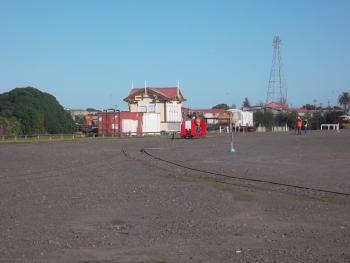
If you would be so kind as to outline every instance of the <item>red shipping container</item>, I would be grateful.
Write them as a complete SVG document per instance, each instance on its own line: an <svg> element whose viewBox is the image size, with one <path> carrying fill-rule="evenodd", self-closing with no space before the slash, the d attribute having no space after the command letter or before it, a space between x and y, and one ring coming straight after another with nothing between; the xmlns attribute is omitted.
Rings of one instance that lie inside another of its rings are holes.
<svg viewBox="0 0 350 263"><path fill-rule="evenodd" d="M115 111L117 112L102 112L98 113L98 134L101 135L113 136L126 135L142 135L142 113L134 112L121 112Z"/></svg>

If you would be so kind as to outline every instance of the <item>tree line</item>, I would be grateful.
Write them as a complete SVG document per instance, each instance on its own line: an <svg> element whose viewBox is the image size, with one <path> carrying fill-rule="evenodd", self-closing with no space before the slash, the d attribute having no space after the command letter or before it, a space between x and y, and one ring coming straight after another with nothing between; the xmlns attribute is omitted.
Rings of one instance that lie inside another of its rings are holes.
<svg viewBox="0 0 350 263"><path fill-rule="evenodd" d="M255 112L253 117L255 125L258 126L260 125L269 128L273 126L283 126L287 125L290 128L295 128L298 115L298 112L280 112L276 114L269 110L261 111ZM309 113L306 114L301 118L308 121L309 129L320 129L321 124L328 123L334 124L336 123L340 123L340 116L344 113L342 112L331 109L329 110L325 110L321 111L321 110L316 111L311 114Z"/></svg>

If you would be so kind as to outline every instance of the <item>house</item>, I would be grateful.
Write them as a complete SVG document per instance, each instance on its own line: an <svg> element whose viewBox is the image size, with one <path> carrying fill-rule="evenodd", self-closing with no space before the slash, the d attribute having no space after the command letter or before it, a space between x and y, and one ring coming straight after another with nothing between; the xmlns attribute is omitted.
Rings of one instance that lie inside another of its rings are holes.
<svg viewBox="0 0 350 263"><path fill-rule="evenodd" d="M160 122L161 130L166 131L180 131L180 127L182 119L181 107L183 102L186 101L181 92L179 87L146 87L142 88L132 88L129 93L129 95L123 100L128 103L129 111L132 112L143 112L160 113Z"/></svg>
<svg viewBox="0 0 350 263"><path fill-rule="evenodd" d="M264 107L265 110L271 110L273 113L277 114L275 113L282 112L286 112L288 110L288 106L283 104L279 102L275 102L274 101L267 103L264 105Z"/></svg>

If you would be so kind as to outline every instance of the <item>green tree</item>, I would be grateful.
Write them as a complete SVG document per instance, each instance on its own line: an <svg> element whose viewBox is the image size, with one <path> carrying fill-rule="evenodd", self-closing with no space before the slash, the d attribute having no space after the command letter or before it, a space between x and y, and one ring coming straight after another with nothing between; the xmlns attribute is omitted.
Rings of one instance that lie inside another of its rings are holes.
<svg viewBox="0 0 350 263"><path fill-rule="evenodd" d="M10 117L8 120L9 125L10 129L10 132L13 134L19 134L21 130L21 123L14 117Z"/></svg>
<svg viewBox="0 0 350 263"><path fill-rule="evenodd" d="M350 97L349 92L344 92L339 96L338 100L339 104L344 107L344 111L347 112L349 108L350 101Z"/></svg>
<svg viewBox="0 0 350 263"><path fill-rule="evenodd" d="M312 110L316 109L315 106L316 105L306 104L302 106L302 108L308 110Z"/></svg>
<svg viewBox="0 0 350 263"><path fill-rule="evenodd" d="M27 87L25 88L17 88L5 93L0 94L0 115L8 120L11 128L12 132L23 134L31 134L48 132L49 133L69 133L73 131L74 122L70 116L58 102L54 96L31 87Z"/></svg>
<svg viewBox="0 0 350 263"><path fill-rule="evenodd" d="M289 114L284 112L280 112L274 116L274 124L278 126L285 126L287 124L288 120L288 116Z"/></svg>
<svg viewBox="0 0 350 263"><path fill-rule="evenodd" d="M1 136L9 134L9 124L7 119L3 117L0 116L0 136Z"/></svg>
<svg viewBox="0 0 350 263"><path fill-rule="evenodd" d="M243 102L242 106L247 108L251 107L251 105L249 100L246 96Z"/></svg>
<svg viewBox="0 0 350 263"><path fill-rule="evenodd" d="M264 126L268 128L271 128L274 124L274 116L272 112L268 110L269 111L260 111L256 112L253 114L253 118L255 123L255 126L260 126L258 125Z"/></svg>
<svg viewBox="0 0 350 263"><path fill-rule="evenodd" d="M310 128L313 129L320 129L321 124L325 123L325 120L323 115L321 111L319 111L315 112L312 116L313 117L309 120Z"/></svg>
<svg viewBox="0 0 350 263"><path fill-rule="evenodd" d="M212 109L222 109L226 110L230 108L229 107L227 104L221 103L222 104L218 104L212 107Z"/></svg>

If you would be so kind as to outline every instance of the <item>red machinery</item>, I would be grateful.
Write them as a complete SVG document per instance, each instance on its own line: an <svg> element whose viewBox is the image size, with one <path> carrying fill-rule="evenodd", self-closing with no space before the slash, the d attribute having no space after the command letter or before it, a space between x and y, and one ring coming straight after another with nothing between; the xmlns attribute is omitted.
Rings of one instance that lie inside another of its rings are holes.
<svg viewBox="0 0 350 263"><path fill-rule="evenodd" d="M180 134L182 138L205 137L207 133L206 125L206 121L202 118L198 117L182 121L181 126L181 132Z"/></svg>

